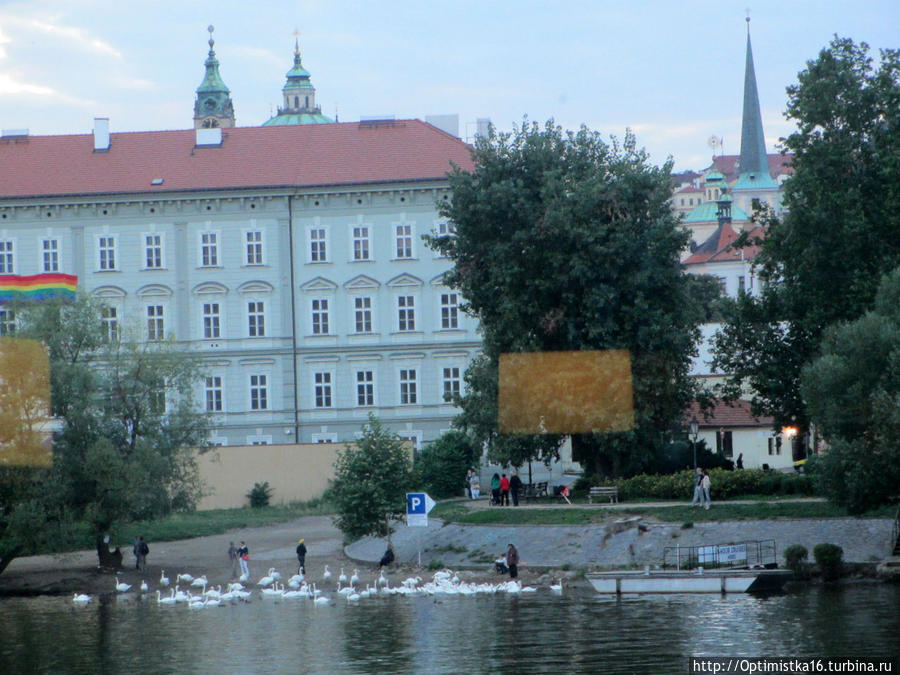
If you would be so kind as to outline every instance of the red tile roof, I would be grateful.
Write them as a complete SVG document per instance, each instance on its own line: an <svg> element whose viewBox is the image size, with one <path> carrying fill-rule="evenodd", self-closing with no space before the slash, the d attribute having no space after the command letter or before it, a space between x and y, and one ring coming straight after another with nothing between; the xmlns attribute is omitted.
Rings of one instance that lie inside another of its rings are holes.
<svg viewBox="0 0 900 675"><path fill-rule="evenodd" d="M730 225L726 224L718 227L708 239L697 247L693 253L682 263L687 265L722 262L731 262L739 260L749 261L754 259L760 248L757 244L738 248L731 245L740 236ZM765 230L758 225L747 234L751 241L765 237Z"/></svg>
<svg viewBox="0 0 900 675"><path fill-rule="evenodd" d="M706 419L701 413L697 403L693 402L685 413L685 427L691 418L696 417L701 429L718 428L723 427L727 429L743 427L772 427L774 418L765 416L755 419L750 412L750 402L745 400L737 400L730 405L718 399L715 404L710 416Z"/></svg>
<svg viewBox="0 0 900 675"><path fill-rule="evenodd" d="M36 136L25 139L0 139L0 198L166 192L172 191L291 186L304 187L424 180L444 177L454 163L463 168L472 169L469 146L452 136L418 119L378 124L351 123L287 126L224 128L221 147L195 147L195 130L112 133L108 152L93 152L93 134L58 136ZM160 186L150 184L156 179L164 179Z"/></svg>
<svg viewBox="0 0 900 675"><path fill-rule="evenodd" d="M713 163L708 169L714 167L725 176L726 180L731 183L739 178L739 172L736 167L741 155L723 155L714 158ZM776 178L782 174L793 174L794 170L790 165L793 155L789 154L783 155L779 153L767 155L770 175Z"/></svg>

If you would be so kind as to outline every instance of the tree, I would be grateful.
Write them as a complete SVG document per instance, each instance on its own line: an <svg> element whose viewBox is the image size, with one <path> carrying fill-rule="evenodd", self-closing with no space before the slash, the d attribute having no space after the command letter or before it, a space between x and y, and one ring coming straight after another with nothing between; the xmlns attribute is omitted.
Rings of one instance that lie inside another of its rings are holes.
<svg viewBox="0 0 900 675"><path fill-rule="evenodd" d="M549 122L544 126L525 123L512 134L491 134L475 142L473 173L455 169L449 177L452 199L441 203L441 213L455 224L455 235L428 238L429 243L455 262L445 281L462 292L467 310L481 322L484 358L475 360L466 374L468 390L459 401L463 411L457 423L478 441L487 443L491 460L518 465L530 459L549 458L557 452L560 437L526 436L501 437L497 432L496 398L498 357L503 352L627 349L631 353L636 423L633 431L576 438L574 442L589 470L596 466L615 474L635 471L652 461L672 423L680 417L694 390L687 371L695 348L700 310L690 299L703 285L689 283L678 261L688 236L671 213L670 165L653 168L629 132L622 145L604 143L598 134L585 128L569 133Z"/></svg>
<svg viewBox="0 0 900 675"><path fill-rule="evenodd" d="M883 278L872 311L853 321L835 325L826 330L820 355L802 370L801 390L813 421L821 431L829 447L817 464L816 473L829 500L844 506L853 513L860 513L887 502L900 492L900 267Z"/></svg>
<svg viewBox="0 0 900 675"><path fill-rule="evenodd" d="M50 361L50 413L62 426L54 435L52 468L46 470L34 488L10 504L8 524L19 522L17 509L29 515L27 521L35 532L59 524L58 536L65 536L65 524L78 520L87 522L96 539L99 562L104 566L117 564L102 537L123 522L160 517L174 509L193 509L202 492L193 451L207 447L207 418L197 410L191 394L201 374L199 359L181 352L172 341L148 343L107 341L100 322L100 308L95 301L82 296L72 303L47 301L22 308L20 335L43 342ZM29 550L11 528L0 525L0 549L6 536L8 551Z"/></svg>
<svg viewBox="0 0 900 675"><path fill-rule="evenodd" d="M871 308L880 276L900 264L900 242L895 235L900 223L900 72L900 50L882 50L879 67L874 66L866 44L836 37L798 76L798 83L788 88L787 118L796 121L797 130L784 140L785 151L793 153L794 174L785 184L783 200L787 212L781 219L765 215L766 237L754 242L762 247L754 262L764 286L758 297L742 296L726 305L724 325L716 341L714 367L730 375L725 392L727 398L739 398L743 386L750 385L753 414L773 416L776 429L789 424L806 429L810 418L800 390L800 370L816 356L824 329L837 322L855 319Z"/></svg>
<svg viewBox="0 0 900 675"><path fill-rule="evenodd" d="M389 521L402 519L405 513L405 493L410 489L411 477L411 463L408 449L401 438L384 427L374 414L370 414L368 424L363 427L361 438L353 444L346 444L335 462L335 478L330 491L338 512L335 523L349 541L369 535L387 536L393 531Z"/></svg>
<svg viewBox="0 0 900 675"><path fill-rule="evenodd" d="M431 496L439 498L458 496L464 487L467 470L472 467L477 459L477 450L468 436L458 430L450 430L424 448L418 457L415 466L415 472L418 479Z"/></svg>

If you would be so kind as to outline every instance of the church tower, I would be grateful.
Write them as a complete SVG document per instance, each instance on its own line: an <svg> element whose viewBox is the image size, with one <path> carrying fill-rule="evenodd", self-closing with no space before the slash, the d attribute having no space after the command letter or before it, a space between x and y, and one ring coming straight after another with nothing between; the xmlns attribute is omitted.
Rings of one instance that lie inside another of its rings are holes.
<svg viewBox="0 0 900 675"><path fill-rule="evenodd" d="M298 39L295 37L295 43L293 67L286 74L287 81L282 90L283 94L283 105L278 107L277 115L264 122L262 126L330 123L335 121L321 113L321 107L317 105L315 99L316 91L310 80L310 74L302 65Z"/></svg>
<svg viewBox="0 0 900 675"><path fill-rule="evenodd" d="M735 200L748 213L752 211L755 201L767 203L777 209L780 201L779 186L770 174L768 158L766 150L750 37L748 15L747 19L747 39L740 157L737 169L739 173L738 180L732 187Z"/></svg>
<svg viewBox="0 0 900 675"><path fill-rule="evenodd" d="M208 28L210 35L208 43L210 48L205 64L205 77L196 91L197 94L194 107L194 128L230 128L235 126L235 121L233 105L230 95L230 91L224 83L219 73L219 63L213 50L214 42L212 35L214 28L211 24Z"/></svg>

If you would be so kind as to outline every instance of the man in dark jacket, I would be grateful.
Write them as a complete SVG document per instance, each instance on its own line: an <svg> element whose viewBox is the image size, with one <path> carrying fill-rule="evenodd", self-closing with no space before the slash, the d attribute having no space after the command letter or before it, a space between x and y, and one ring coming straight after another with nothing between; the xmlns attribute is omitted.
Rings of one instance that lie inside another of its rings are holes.
<svg viewBox="0 0 900 675"><path fill-rule="evenodd" d="M522 482L515 469L511 471L511 476L509 482L509 487L514 507L519 505L519 493L522 486Z"/></svg>
<svg viewBox="0 0 900 675"><path fill-rule="evenodd" d="M393 545L389 544L386 551L382 557L379 562L379 568L389 565L394 562L395 558L392 546Z"/></svg>
<svg viewBox="0 0 900 675"><path fill-rule="evenodd" d="M307 551L303 538L298 540L298 545L296 548L296 553L298 560L299 565L298 570L298 574L305 574L305 558Z"/></svg>
<svg viewBox="0 0 900 675"><path fill-rule="evenodd" d="M513 579L517 578L517 567L519 560L518 552L515 546L511 543L509 543L506 559L506 563L509 570L510 578Z"/></svg>

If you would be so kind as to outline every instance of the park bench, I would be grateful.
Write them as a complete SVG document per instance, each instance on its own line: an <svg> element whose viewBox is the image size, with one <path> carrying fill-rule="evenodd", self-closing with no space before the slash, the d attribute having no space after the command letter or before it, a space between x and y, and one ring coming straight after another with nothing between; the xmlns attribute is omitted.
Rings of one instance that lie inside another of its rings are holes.
<svg viewBox="0 0 900 675"><path fill-rule="evenodd" d="M590 487L588 497L589 503L593 503L593 498L609 498L609 503L618 502L618 487L612 486L599 486L597 487Z"/></svg>
<svg viewBox="0 0 900 675"><path fill-rule="evenodd" d="M532 484L523 484L520 488L520 497L530 501L534 500L541 496L547 496L548 492L548 482L540 482Z"/></svg>

